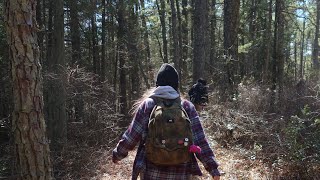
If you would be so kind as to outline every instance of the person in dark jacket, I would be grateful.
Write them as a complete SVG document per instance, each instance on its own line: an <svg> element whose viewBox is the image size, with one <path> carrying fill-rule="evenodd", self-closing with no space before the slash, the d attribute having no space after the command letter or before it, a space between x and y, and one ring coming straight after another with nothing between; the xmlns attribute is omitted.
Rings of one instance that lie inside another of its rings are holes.
<svg viewBox="0 0 320 180"><path fill-rule="evenodd" d="M197 80L197 83L192 86L188 93L190 100L195 106L197 111L198 111L202 110L204 106L206 106L209 101L208 98L208 87L206 81L203 79L201 78Z"/></svg>

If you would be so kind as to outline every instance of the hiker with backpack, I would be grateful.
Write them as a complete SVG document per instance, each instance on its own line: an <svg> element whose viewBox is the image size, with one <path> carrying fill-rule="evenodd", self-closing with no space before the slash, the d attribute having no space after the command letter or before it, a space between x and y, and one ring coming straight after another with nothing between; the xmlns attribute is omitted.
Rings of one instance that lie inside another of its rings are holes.
<svg viewBox="0 0 320 180"><path fill-rule="evenodd" d="M181 99L178 89L178 85L179 79L178 74L174 67L168 64L163 64L158 72L156 80L156 87L148 91L137 101L133 107L134 118L115 148L112 153L112 159L115 164L128 155L128 151L133 150L135 146L139 143L139 145L134 162L132 174L132 179L136 180L140 173L140 179L147 180L172 180L179 179L183 180L196 179L196 175L201 177L202 173L197 162L196 158L202 162L205 168L211 175L216 180L220 179L220 173L218 169L218 164L205 136L198 114L194 106L190 101Z"/></svg>
<svg viewBox="0 0 320 180"><path fill-rule="evenodd" d="M208 101L208 87L206 81L203 79L201 78L197 80L197 83L192 86L188 93L190 100L195 106L196 110L199 111L203 110L203 107L207 105Z"/></svg>

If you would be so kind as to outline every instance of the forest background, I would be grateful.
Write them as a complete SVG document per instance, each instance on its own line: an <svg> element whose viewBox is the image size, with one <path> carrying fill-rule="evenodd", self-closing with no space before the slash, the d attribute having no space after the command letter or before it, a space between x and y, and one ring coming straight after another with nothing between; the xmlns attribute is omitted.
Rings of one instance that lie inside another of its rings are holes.
<svg viewBox="0 0 320 180"><path fill-rule="evenodd" d="M272 169L274 177L306 179L320 179L320 157L319 46L320 1L316 0L163 0L8 0L0 4L2 15L0 21L0 177L54 177L58 179L83 179L98 178L105 170L100 166L109 160L110 150L114 147L121 134L131 121L130 108L146 89L154 86L154 76L162 63L172 63L176 68L180 76L180 92L184 95L200 76L208 81L210 93L210 102L206 111L206 131L214 136L218 144L226 148L244 149L250 153L250 158L259 159Z"/></svg>

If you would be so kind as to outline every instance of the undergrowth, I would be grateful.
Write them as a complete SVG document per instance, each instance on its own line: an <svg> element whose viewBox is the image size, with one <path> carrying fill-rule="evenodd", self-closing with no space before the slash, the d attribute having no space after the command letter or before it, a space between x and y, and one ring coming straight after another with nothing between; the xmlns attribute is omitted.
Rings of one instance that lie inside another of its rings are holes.
<svg viewBox="0 0 320 180"><path fill-rule="evenodd" d="M219 103L213 103L208 106L208 119L211 125L210 130L214 135L219 144L227 148L234 148L239 147L244 148L251 152L251 158L258 158L264 161L273 171L273 179L320 179L320 161L319 157L320 149L320 125L319 114L320 102L317 95L320 91L309 84L304 84L304 87L299 87L302 85L289 84L283 89L283 93L281 97L282 103L277 102L271 105L277 106L278 111L274 112L270 112L271 106L270 100L271 92L269 88L253 83L239 85L239 96L231 102ZM218 99L218 93L212 93L210 99ZM300 88L304 88L302 92Z"/></svg>

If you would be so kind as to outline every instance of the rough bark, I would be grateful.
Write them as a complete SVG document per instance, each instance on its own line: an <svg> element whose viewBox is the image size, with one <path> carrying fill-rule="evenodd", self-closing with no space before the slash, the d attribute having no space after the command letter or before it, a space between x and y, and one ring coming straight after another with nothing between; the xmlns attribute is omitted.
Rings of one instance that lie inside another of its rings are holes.
<svg viewBox="0 0 320 180"><path fill-rule="evenodd" d="M284 5L282 1L283 0L276 0L276 9L275 16L274 35L273 57L272 70L272 85L271 89L272 91L270 108L271 106L271 111L274 112L277 110L277 106L281 111L281 103L283 87L283 80L284 58L284 51L283 53L284 45L284 17L283 13ZM278 100L279 104L276 104L276 90L278 86Z"/></svg>
<svg viewBox="0 0 320 180"><path fill-rule="evenodd" d="M177 26L178 44L178 62L178 73L180 78L179 79L179 87L181 92L183 89L182 87L183 81L185 78L183 77L189 77L187 76L182 76L183 63L182 54L183 45L182 40L183 42L182 31L182 20L180 8L180 4L179 0L176 0L176 5L177 19L178 21Z"/></svg>
<svg viewBox="0 0 320 180"><path fill-rule="evenodd" d="M208 55L207 48L207 43L206 37L207 39L207 34L208 28L207 30L208 20L208 1L206 0L195 0L194 4L195 6L193 23L194 25L194 43L193 64L193 81L195 82L200 78L204 78L205 63Z"/></svg>
<svg viewBox="0 0 320 180"><path fill-rule="evenodd" d="M46 99L45 104L48 126L49 137L51 141L51 148L54 150L60 151L63 145L66 141L67 124L66 107L66 99L65 82L64 82L66 78L65 71L66 64L64 56L64 0L56 0L53 4L53 20L52 41L52 45L48 51L51 51L49 59L47 63L49 72L54 74L53 78L49 80L48 85L46 89Z"/></svg>
<svg viewBox="0 0 320 180"><path fill-rule="evenodd" d="M147 67L147 68L143 68L143 67L142 63L140 61L139 64L140 68L145 82L148 89L150 88L150 84L146 75L145 76L145 72L143 69L146 69L147 69L147 74L149 74L151 70L151 55L149 39L149 34L147 26L145 13L144 13L140 15L142 16L141 17L143 32L143 40L145 48L144 52L145 56L145 67ZM140 0L141 7L143 11L144 12L145 6L144 1L145 0ZM162 51L161 54L160 52L161 56L162 56ZM161 49L161 46L160 47Z"/></svg>
<svg viewBox="0 0 320 180"><path fill-rule="evenodd" d="M79 12L78 5L78 4L76 0L69 0L70 14L70 27L71 39L72 51L72 55L71 66L80 65L82 65L81 60L81 43L80 34L79 19L78 10Z"/></svg>
<svg viewBox="0 0 320 180"><path fill-rule="evenodd" d="M47 29L48 29L46 34L47 42L47 52L46 56L47 58L45 59L49 60L50 59L52 55L53 39L52 35L53 33L53 5L52 1L49 1L48 4L48 25ZM46 70L48 65L47 62L44 62L44 66Z"/></svg>
<svg viewBox="0 0 320 180"><path fill-rule="evenodd" d="M270 68L269 70L271 59L271 48L272 42L270 36L271 38L272 32L271 34L272 22L272 0L270 0L268 4L268 12L267 14L268 18L267 22L265 38L266 45L265 52L265 59L263 67L263 73L262 78L264 82L268 82L269 81L270 73Z"/></svg>
<svg viewBox="0 0 320 180"><path fill-rule="evenodd" d="M170 0L171 13L172 13L171 19L172 25L171 29L172 33L173 51L173 61L174 65L178 72L179 72L179 63L180 59L179 54L179 47L177 25L177 13L175 5L175 0Z"/></svg>
<svg viewBox="0 0 320 180"><path fill-rule="evenodd" d="M120 101L120 113L126 115L127 113L127 90L126 92L127 87L126 78L127 74L127 70L125 66L126 62L126 54L125 56L126 48L126 36L125 38L126 30L126 22L125 18L126 14L126 6L123 0L119 0L118 4L117 15L118 24L119 24L117 35L118 37L118 43L119 65L120 83L119 81ZM120 122L119 125L123 127L127 125L127 123L125 122Z"/></svg>
<svg viewBox="0 0 320 180"><path fill-rule="evenodd" d="M91 0L92 12L91 20L92 34L91 39L92 37L92 55L93 67L93 71L95 74L99 74L100 72L100 67L99 54L98 37L97 32L96 15L96 9L97 1L95 0Z"/></svg>
<svg viewBox="0 0 320 180"><path fill-rule="evenodd" d="M215 65L216 59L216 45L217 47L216 38L216 4L216 0L212 0L210 5L211 5L210 25L210 30L211 28L210 35L210 55L209 70L210 74L213 75L213 70Z"/></svg>
<svg viewBox="0 0 320 180"><path fill-rule="evenodd" d="M109 73L106 73L107 77L107 79L109 79L112 84L116 84L117 70L116 61L117 61L116 56L117 51L116 50L117 46L115 44L115 35L116 37L114 18L115 20L115 13L116 11L113 5L112 4L112 0L107 0L107 11L109 15L107 17L107 25L108 29L107 34L107 42L106 46L108 50L107 51L107 58L107 72ZM116 86L117 85L112 86L115 88Z"/></svg>
<svg viewBox="0 0 320 180"><path fill-rule="evenodd" d="M128 45L127 43L129 57L129 61L131 65L130 71L131 87L131 97L132 97L129 102L132 102L132 100L136 100L138 97L140 93L140 88L139 67L139 61L141 61L141 58L138 58L138 50L137 46L139 34L139 31L137 26L138 22L138 17L136 13L134 8L135 4L133 3L132 2L129 13L128 28L128 36L127 34L128 40Z"/></svg>
<svg viewBox="0 0 320 180"><path fill-rule="evenodd" d="M102 0L102 5L101 3L102 9L102 19L101 30L102 28L101 37L101 68L100 77L102 82L104 82L106 78L106 0Z"/></svg>
<svg viewBox="0 0 320 180"><path fill-rule="evenodd" d="M302 37L300 48L300 67L299 74L300 72L299 77L301 79L303 79L304 73L304 56L305 40L305 29L306 19L304 18L303 22Z"/></svg>
<svg viewBox="0 0 320 180"><path fill-rule="evenodd" d="M14 142L15 164L17 175L17 179L30 180L38 180L52 179L52 172L51 167L48 141L46 135L46 127L44 118L43 103L41 66L39 58L40 54L36 34L37 29L36 18L36 1L18 0L7 0L5 6L6 6L5 15L5 23L7 34L7 38L10 50L10 54L12 77L13 86L14 108L12 122L12 129Z"/></svg>
<svg viewBox="0 0 320 180"><path fill-rule="evenodd" d="M182 65L181 63L182 72L185 73L181 76L188 77L189 77L188 70L187 62L189 55L189 36L188 30L189 31L188 25L189 19L189 13L187 8L188 4L188 0L182 0L182 22L181 26L182 36L182 50L181 54L182 58Z"/></svg>
<svg viewBox="0 0 320 180"><path fill-rule="evenodd" d="M227 86L226 89L224 88L227 92L229 96L233 96L237 94L237 85L239 80L237 79L238 75L238 36L239 18L240 0L225 0L224 3L224 31L223 35L224 39L224 54L226 59L225 60L225 69L226 75L225 80L224 80Z"/></svg>
<svg viewBox="0 0 320 180"><path fill-rule="evenodd" d="M252 42L252 45L249 51L249 53L247 57L249 63L246 64L247 68L248 66L248 71L246 72L254 72L256 78L257 76L257 74L261 72L257 70L258 66L258 64L257 60L255 56L257 51L257 48L255 48L257 42L256 41L256 33L257 11L256 0L251 0L250 4L249 13L249 39L250 37L249 41Z"/></svg>
<svg viewBox="0 0 320 180"><path fill-rule="evenodd" d="M158 0L156 0L156 2L159 14L161 25L162 38L163 44L163 59L164 63L168 63L168 45L166 29L165 16L166 16L165 11L165 2L164 0L160 0L161 5L160 6Z"/></svg>
<svg viewBox="0 0 320 180"><path fill-rule="evenodd" d="M37 34L38 38L38 42L40 53L40 59L43 59L44 57L44 28L43 30L44 19L45 13L44 15L42 10L44 7L44 5L42 0L37 0L36 11L36 18L38 26L38 27L40 30Z"/></svg>
<svg viewBox="0 0 320 180"><path fill-rule="evenodd" d="M316 13L317 11L316 21L315 34L313 47L313 51L312 58L314 66L313 66L316 71L316 72L320 69L319 60L319 40L318 42L319 37L319 33L320 19L320 1L318 0L316 2L317 8Z"/></svg>

